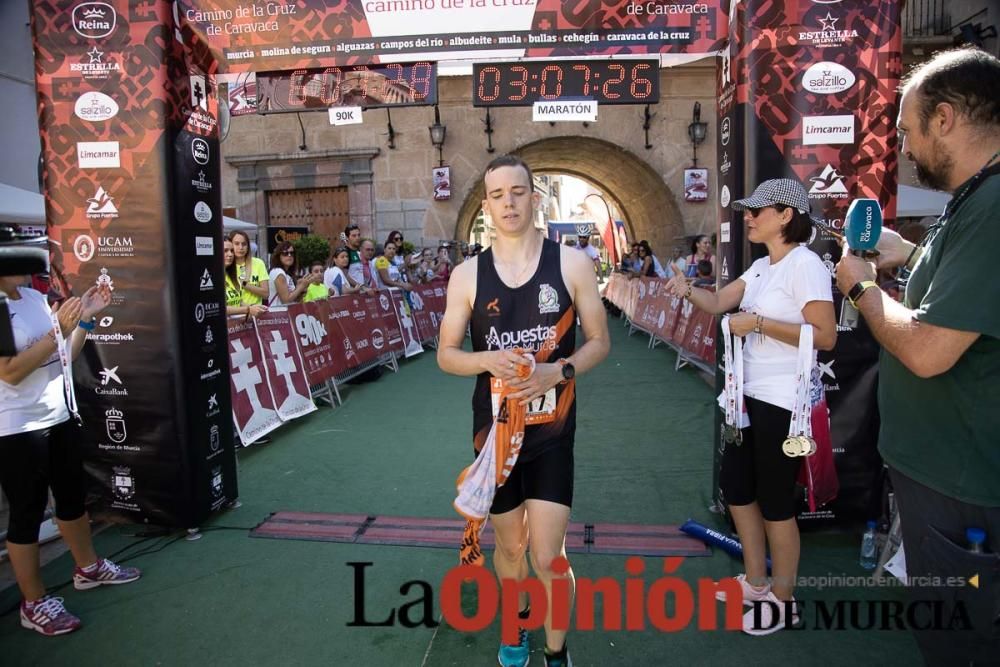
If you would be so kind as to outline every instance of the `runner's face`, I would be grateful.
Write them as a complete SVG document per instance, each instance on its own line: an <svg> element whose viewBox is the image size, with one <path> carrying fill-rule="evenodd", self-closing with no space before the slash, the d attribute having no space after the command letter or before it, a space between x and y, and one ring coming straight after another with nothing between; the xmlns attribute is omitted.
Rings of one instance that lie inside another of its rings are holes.
<svg viewBox="0 0 1000 667"><path fill-rule="evenodd" d="M524 232L533 226L533 212L538 205L539 197L532 189L527 172L519 166L504 166L487 173L484 179L486 197L483 201L483 209L489 216L497 230L504 233L513 234Z"/></svg>
<svg viewBox="0 0 1000 667"><path fill-rule="evenodd" d="M233 242L229 241L224 241L224 266L227 267L231 266L233 263L235 258Z"/></svg>

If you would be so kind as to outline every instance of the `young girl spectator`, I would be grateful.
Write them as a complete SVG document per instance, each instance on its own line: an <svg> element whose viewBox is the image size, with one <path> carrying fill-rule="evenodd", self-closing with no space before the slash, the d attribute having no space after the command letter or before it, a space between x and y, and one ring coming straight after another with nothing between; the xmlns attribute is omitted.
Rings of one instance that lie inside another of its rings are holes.
<svg viewBox="0 0 1000 667"><path fill-rule="evenodd" d="M269 285L267 268L262 260L251 255L249 236L243 231L233 231L229 237L234 249L237 278L242 290L242 304L247 305L261 304L272 296Z"/></svg>

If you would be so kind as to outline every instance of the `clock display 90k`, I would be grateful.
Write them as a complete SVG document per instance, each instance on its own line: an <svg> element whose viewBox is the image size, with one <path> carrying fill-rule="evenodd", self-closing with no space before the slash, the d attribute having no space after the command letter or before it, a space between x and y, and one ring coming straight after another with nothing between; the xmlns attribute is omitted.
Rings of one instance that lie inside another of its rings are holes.
<svg viewBox="0 0 1000 667"><path fill-rule="evenodd" d="M587 98L596 100L600 104L653 104L659 101L659 64L657 60L624 60L606 61L589 60L585 61L540 61L475 64L473 70L473 106L529 106L538 101Z"/></svg>

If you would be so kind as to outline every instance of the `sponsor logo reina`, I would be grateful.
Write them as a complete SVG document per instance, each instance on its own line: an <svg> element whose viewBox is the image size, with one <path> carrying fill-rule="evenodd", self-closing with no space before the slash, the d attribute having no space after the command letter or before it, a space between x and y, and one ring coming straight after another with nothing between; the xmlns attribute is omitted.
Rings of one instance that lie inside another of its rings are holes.
<svg viewBox="0 0 1000 667"><path fill-rule="evenodd" d="M84 2L77 5L72 11L72 22L74 30L83 37L93 39L98 39L109 36L116 27L117 16L113 7L109 4L102 2Z"/></svg>
<svg viewBox="0 0 1000 667"><path fill-rule="evenodd" d="M104 57L105 53L94 47L84 56L80 63L70 63L70 71L80 73L85 80L104 80L110 77L110 75L120 73L121 69L120 63L109 58L105 63Z"/></svg>

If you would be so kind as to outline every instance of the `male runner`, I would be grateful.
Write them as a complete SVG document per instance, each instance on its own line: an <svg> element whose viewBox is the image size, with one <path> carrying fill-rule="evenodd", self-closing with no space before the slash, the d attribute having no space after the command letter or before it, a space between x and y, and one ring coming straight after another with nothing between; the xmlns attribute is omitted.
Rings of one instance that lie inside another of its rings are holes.
<svg viewBox="0 0 1000 667"><path fill-rule="evenodd" d="M598 293L592 261L584 254L546 239L534 226L534 213L540 203L529 168L518 156L507 155L496 158L486 167L484 208L498 235L492 247L456 266L449 283L446 310L440 329L438 363L445 372L466 376L478 375L473 398L474 443L477 451L482 447L494 420L491 376L519 390L512 396L527 406L525 437L516 465L494 499L490 517L496 537L494 563L498 578L524 580L529 574L524 550L530 544L531 566L551 599L552 560L565 554L565 537L573 494L573 447L575 432L575 375L587 372L606 357L610 348L605 314ZM551 608L545 622L545 663L551 667L570 665L563 631L552 629ZM518 644L501 646L497 657L502 667L526 666L530 652L527 633L521 630ZM517 379L517 365L529 363L511 348L525 348L536 354L536 370L526 379ZM575 319L579 316L586 342L577 350L575 346ZM471 319L472 352L461 350L466 330ZM518 606L527 617L527 596L522 594ZM563 576L569 579L571 595L576 587L571 569Z"/></svg>

